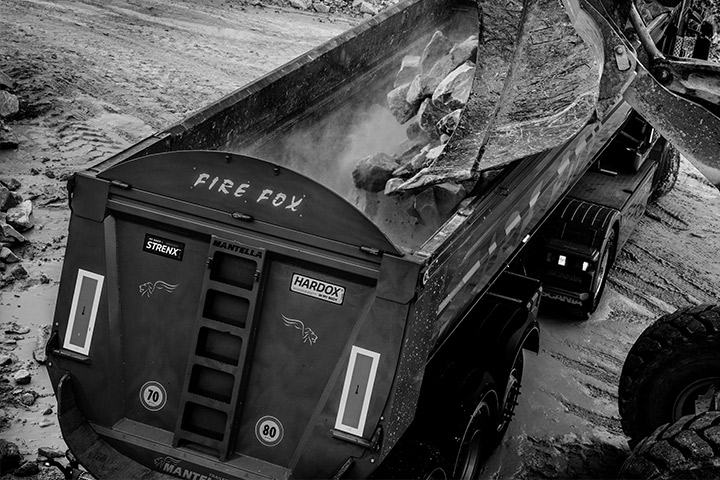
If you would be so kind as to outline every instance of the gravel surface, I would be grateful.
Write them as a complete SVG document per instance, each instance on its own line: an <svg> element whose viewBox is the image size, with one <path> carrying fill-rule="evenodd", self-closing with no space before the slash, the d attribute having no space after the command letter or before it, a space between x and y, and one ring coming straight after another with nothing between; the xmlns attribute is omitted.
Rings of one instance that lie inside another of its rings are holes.
<svg viewBox="0 0 720 480"><path fill-rule="evenodd" d="M11 91L19 98L19 112L5 121L19 141L16 149L0 150L0 180L16 179L21 185L14 193L33 202L34 227L23 233L28 241L11 249L21 262L0 267L0 438L16 443L25 461L36 462L38 447L65 449L55 415L56 406L37 345L42 343L52 318L64 253L69 215L65 182L71 174L134 143L358 23L369 7L338 0L323 2L330 10L313 3L302 9L283 3L214 1L203 2L177 1L132 2L4 0L0 5L0 69L17 84ZM571 321L558 312L543 311L541 354L527 357L524 387L518 412L502 445L486 466L486 478L614 478L628 451L617 413L617 383L626 353L643 328L659 315L684 305L718 301L720 234L720 195L685 161L675 190L649 208L612 270L606 294L596 314L586 322ZM27 478L62 478L55 470L44 468ZM14 378L20 369L28 371L30 383ZM20 265L27 275L10 273ZM371 3L378 10L387 3Z"/></svg>

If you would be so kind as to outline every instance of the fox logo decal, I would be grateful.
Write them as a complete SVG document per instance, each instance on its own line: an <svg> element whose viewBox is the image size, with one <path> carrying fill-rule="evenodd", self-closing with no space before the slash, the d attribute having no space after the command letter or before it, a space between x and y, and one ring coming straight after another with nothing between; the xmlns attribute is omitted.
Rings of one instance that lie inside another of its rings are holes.
<svg viewBox="0 0 720 480"><path fill-rule="evenodd" d="M286 326L291 326L301 331L303 343L308 342L312 345L316 342L318 338L316 334L310 328L306 327L302 321L289 318L282 314L283 322Z"/></svg>
<svg viewBox="0 0 720 480"><path fill-rule="evenodd" d="M145 296L150 297L157 290L165 290L171 294L178 285L169 284L163 281L157 281L155 282L147 282L143 284L139 285L139 289L141 296Z"/></svg>

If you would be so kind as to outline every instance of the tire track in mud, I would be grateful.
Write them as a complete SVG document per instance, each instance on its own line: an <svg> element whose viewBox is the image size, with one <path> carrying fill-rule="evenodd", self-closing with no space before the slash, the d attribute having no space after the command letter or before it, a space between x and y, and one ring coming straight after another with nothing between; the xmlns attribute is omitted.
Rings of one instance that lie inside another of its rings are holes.
<svg viewBox="0 0 720 480"><path fill-rule="evenodd" d="M532 452L523 468L514 478L523 479L563 479L616 478L619 464L620 466L628 454L622 446L591 435L565 435L561 436L540 437L528 436L523 450ZM593 477L588 477L587 472L593 472Z"/></svg>
<svg viewBox="0 0 720 480"><path fill-rule="evenodd" d="M614 371L608 368L604 365L587 356L582 361L559 352L554 351L547 353L553 358L559 361L566 367L573 371L608 385L616 385L619 379L620 370Z"/></svg>
<svg viewBox="0 0 720 480"><path fill-rule="evenodd" d="M699 173L683 158L676 188L666 196L649 205L636 230L619 255L609 277L609 282L612 287L648 310L655 316L673 311L679 307L702 303L717 303L720 299L717 288L717 280L720 273L716 242L708 240L720 231L720 218L710 213L720 211L717 190L705 180L699 181ZM699 202L707 212L695 212Z"/></svg>

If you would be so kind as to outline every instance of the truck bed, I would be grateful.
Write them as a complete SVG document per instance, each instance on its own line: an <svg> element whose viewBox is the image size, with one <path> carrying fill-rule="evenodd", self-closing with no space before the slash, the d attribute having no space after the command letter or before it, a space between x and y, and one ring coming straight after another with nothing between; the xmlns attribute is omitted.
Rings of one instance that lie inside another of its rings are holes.
<svg viewBox="0 0 720 480"><path fill-rule="evenodd" d="M355 164L364 157L380 152L399 153L409 146L404 127L397 122L387 108L386 94L391 90L403 56L409 54L419 55L433 33L440 30L452 41L458 42L479 31L475 2L435 0L406 2L400 7L392 7L360 26L313 50L201 110L168 129L93 167L91 171L100 172L125 161L160 152L182 150L217 150L252 156L297 171L330 188L372 216L377 213L376 203L389 203L382 218L377 219L384 232L398 246L414 250L426 241L441 224L423 225L408 213L401 200L387 198L356 189L353 185L351 173Z"/></svg>

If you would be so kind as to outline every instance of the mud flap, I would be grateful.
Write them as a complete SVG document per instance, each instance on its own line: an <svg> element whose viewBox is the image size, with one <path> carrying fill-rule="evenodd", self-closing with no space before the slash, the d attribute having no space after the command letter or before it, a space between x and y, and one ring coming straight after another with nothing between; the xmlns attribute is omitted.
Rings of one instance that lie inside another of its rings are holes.
<svg viewBox="0 0 720 480"><path fill-rule="evenodd" d="M169 480L175 477L151 470L126 456L121 454L102 439L92 427L78 407L70 374L65 374L60 380L57 388L58 410L58 417L63 437L73 454L86 469L96 478L141 478L145 480Z"/></svg>

